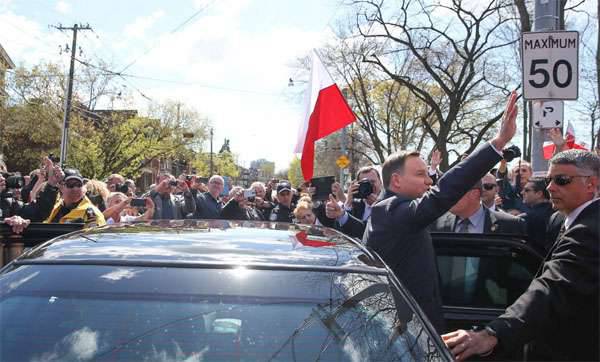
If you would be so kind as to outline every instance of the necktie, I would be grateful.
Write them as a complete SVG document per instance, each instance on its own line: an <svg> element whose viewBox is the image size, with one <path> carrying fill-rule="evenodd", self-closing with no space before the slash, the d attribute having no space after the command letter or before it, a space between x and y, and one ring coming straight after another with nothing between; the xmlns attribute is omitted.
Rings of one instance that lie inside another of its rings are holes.
<svg viewBox="0 0 600 362"><path fill-rule="evenodd" d="M461 233L469 233L469 227L471 224L470 220L468 218L459 221L458 226L456 232Z"/></svg>

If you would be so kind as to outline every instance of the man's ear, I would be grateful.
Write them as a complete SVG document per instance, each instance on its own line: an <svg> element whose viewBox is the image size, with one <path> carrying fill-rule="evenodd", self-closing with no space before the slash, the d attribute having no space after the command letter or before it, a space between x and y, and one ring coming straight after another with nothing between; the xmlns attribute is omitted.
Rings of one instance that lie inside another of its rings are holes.
<svg viewBox="0 0 600 362"><path fill-rule="evenodd" d="M588 184L596 194L600 193L599 184L599 180L598 176L590 176L588 179Z"/></svg>

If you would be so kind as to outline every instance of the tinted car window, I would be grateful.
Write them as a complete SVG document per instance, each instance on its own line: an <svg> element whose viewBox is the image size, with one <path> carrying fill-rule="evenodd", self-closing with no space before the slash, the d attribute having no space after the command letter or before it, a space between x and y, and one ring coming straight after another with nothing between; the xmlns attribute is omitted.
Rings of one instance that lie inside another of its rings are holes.
<svg viewBox="0 0 600 362"><path fill-rule="evenodd" d="M538 265L534 260L515 253L503 253L506 255L438 255L437 259L440 276L440 280L444 305L455 306L492 308L499 308L503 309L514 302L526 289L535 275Z"/></svg>
<svg viewBox="0 0 600 362"><path fill-rule="evenodd" d="M419 319L398 293L392 293L384 276L323 272L248 270L243 268L231 270L96 266L33 265L23 266L0 276L0 317L2 321L0 360L206 360L241 361L270 360L279 361L320 359L326 361L398 360L417 361L440 359L440 354Z"/></svg>

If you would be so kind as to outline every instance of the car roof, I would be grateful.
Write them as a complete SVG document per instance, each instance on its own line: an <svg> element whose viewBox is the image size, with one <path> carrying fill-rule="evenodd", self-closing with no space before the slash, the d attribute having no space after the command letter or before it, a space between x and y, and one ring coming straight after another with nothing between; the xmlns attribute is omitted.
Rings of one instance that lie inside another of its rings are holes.
<svg viewBox="0 0 600 362"><path fill-rule="evenodd" d="M331 228L284 223L214 220L157 220L149 222L109 225L71 233L51 240L21 256L16 263L55 264L113 264L126 265L147 264L177 267L233 267L244 265L262 268L312 268L316 270L328 270L353 271L381 274L388 273L371 253L358 242Z"/></svg>

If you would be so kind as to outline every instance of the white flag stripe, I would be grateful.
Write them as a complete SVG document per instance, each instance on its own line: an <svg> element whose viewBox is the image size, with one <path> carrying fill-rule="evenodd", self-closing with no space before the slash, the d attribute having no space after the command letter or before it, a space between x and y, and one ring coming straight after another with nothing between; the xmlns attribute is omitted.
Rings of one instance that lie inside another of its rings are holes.
<svg viewBox="0 0 600 362"><path fill-rule="evenodd" d="M311 70L309 82L305 96L305 112L303 120L299 125L297 142L294 151L296 153L302 153L311 115L315 107L319 94L320 90L335 84L313 48L311 52Z"/></svg>

